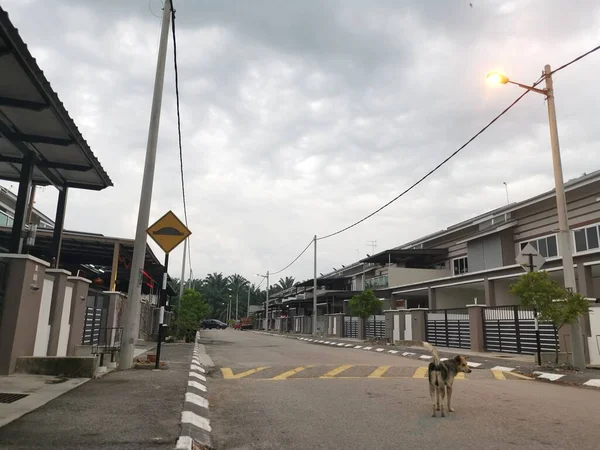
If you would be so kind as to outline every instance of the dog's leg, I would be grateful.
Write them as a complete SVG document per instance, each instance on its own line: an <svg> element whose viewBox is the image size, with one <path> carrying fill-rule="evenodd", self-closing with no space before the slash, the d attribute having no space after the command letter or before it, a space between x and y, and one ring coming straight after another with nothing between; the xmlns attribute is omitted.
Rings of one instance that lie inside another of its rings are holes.
<svg viewBox="0 0 600 450"><path fill-rule="evenodd" d="M452 385L448 385L447 388L447 394L448 400L447 402L448 406L448 410L449 412L453 412L456 411L452 408L451 404L452 390Z"/></svg>
<svg viewBox="0 0 600 450"><path fill-rule="evenodd" d="M441 400L440 398L441 417L445 417L444 409L445 391L446 390L445 386L441 386L439 390L440 392Z"/></svg>
<svg viewBox="0 0 600 450"><path fill-rule="evenodd" d="M430 384L429 386L430 394L432 405L432 417L436 417L436 397L437 389L434 385Z"/></svg>

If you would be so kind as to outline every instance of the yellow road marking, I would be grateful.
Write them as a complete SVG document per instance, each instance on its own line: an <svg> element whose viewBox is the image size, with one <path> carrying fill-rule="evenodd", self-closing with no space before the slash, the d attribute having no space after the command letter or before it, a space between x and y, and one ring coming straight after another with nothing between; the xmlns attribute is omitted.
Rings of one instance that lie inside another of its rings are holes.
<svg viewBox="0 0 600 450"><path fill-rule="evenodd" d="M456 374L455 379L466 379L465 374L464 372L460 372Z"/></svg>
<svg viewBox="0 0 600 450"><path fill-rule="evenodd" d="M380 366L367 377L370 378L379 378L383 376L388 370L391 366Z"/></svg>
<svg viewBox="0 0 600 450"><path fill-rule="evenodd" d="M233 374L233 371L229 368L221 368L221 371L224 379L239 379L253 374L264 370L270 368L268 367L258 367L258 368L245 371L237 374Z"/></svg>
<svg viewBox="0 0 600 450"><path fill-rule="evenodd" d="M411 377L416 378L425 378L427 374L429 368L424 366L422 367L417 368L413 376Z"/></svg>
<svg viewBox="0 0 600 450"><path fill-rule="evenodd" d="M296 368L285 372L270 379L275 380L284 380L291 376L303 371L307 369L308 368L315 367L312 365L308 365L306 366L298 367Z"/></svg>
<svg viewBox="0 0 600 450"><path fill-rule="evenodd" d="M490 369L495 379L500 380L504 380L506 379L504 375L503 371L497 370L492 370Z"/></svg>
<svg viewBox="0 0 600 450"><path fill-rule="evenodd" d="M505 372L508 374L515 377L528 380L532 380L535 378L528 377L524 375L518 373L510 372Z"/></svg>
<svg viewBox="0 0 600 450"><path fill-rule="evenodd" d="M330 378L335 377L335 376L352 367L354 366L352 365L344 365L336 368L328 372L319 378Z"/></svg>

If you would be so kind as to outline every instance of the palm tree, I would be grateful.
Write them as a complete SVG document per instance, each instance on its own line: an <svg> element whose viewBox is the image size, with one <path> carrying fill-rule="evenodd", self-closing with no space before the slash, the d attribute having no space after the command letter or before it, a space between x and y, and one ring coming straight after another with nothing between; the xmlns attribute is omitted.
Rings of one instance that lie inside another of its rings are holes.
<svg viewBox="0 0 600 450"><path fill-rule="evenodd" d="M200 290L203 296L212 308L213 316L223 317L227 310L229 299L230 290L229 289L229 277L225 277L222 273L215 273L209 274L203 281Z"/></svg>
<svg viewBox="0 0 600 450"><path fill-rule="evenodd" d="M229 277L229 290L233 296L234 294L236 303L235 310L235 319L237 320L239 317L239 297L243 292L247 292L246 287L250 282L242 276L238 274L234 274Z"/></svg>
<svg viewBox="0 0 600 450"><path fill-rule="evenodd" d="M293 287L295 282L295 278L293 277L287 277L284 279L280 278L276 286L280 287L280 290L284 290Z"/></svg>

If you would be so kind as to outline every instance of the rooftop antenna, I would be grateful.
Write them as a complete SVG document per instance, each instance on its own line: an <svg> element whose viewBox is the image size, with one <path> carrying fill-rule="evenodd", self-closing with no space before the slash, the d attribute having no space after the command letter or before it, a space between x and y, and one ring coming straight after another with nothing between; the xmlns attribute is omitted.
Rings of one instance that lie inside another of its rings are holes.
<svg viewBox="0 0 600 450"><path fill-rule="evenodd" d="M372 248L372 253L375 254L375 249L377 246L377 241L375 240L370 240L372 241L367 241L367 246L371 246Z"/></svg>
<svg viewBox="0 0 600 450"><path fill-rule="evenodd" d="M508 187L506 182L503 182L503 183L505 187L506 197L507 205L511 204L510 203L509 200Z"/></svg>

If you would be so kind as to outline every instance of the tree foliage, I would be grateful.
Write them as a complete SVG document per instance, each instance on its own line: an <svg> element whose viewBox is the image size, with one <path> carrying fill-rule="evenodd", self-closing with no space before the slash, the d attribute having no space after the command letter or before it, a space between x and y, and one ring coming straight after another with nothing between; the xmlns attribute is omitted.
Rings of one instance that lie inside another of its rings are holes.
<svg viewBox="0 0 600 450"><path fill-rule="evenodd" d="M202 320L208 317L210 313L210 305L204 300L199 292L192 289L185 289L184 293L175 309L174 331L178 339L193 340L197 330L200 329Z"/></svg>
<svg viewBox="0 0 600 450"><path fill-rule="evenodd" d="M353 316L357 316L366 319L370 316L378 313L381 308L381 302L371 290L365 290L352 297L349 303L350 310Z"/></svg>
<svg viewBox="0 0 600 450"><path fill-rule="evenodd" d="M589 311L589 303L587 299L580 294L570 291L551 278L547 272L530 272L522 275L517 283L512 284L509 288L510 293L519 297L522 306L533 308L538 311L538 320L552 323L558 331L565 325L575 323L581 316ZM558 347L556 353L556 362L558 362Z"/></svg>

